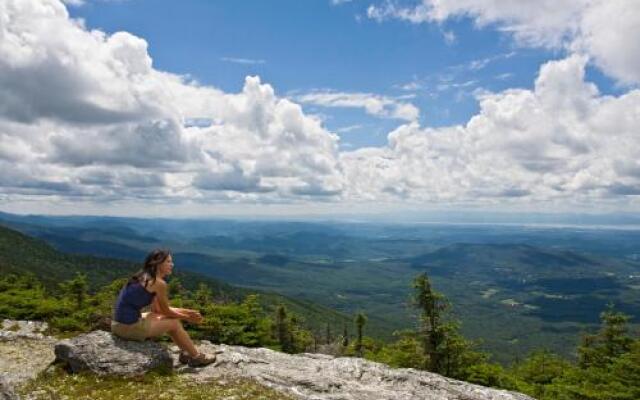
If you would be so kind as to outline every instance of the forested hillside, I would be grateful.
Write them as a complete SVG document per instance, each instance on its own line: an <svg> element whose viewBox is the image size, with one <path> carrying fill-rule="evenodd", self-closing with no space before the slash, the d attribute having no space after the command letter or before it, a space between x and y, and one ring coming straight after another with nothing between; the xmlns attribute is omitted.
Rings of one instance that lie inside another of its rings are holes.
<svg viewBox="0 0 640 400"><path fill-rule="evenodd" d="M84 274L88 292L93 293L119 279L125 278L139 269L142 265L129 261L63 253L54 249L43 241L28 236L6 227L0 225L0 276L7 278L11 274L19 275L32 274L43 286L47 293L54 294L60 292L60 283L74 279L79 274ZM215 279L190 272L177 270L170 280L170 284L175 290L174 295L180 296L182 288L189 291L204 287L211 292L211 297L220 301L241 301L251 294L259 294L258 302L268 311L273 313L280 303L297 316L303 324L313 331L324 334L327 325L340 329L346 324L351 324L351 317L314 303L289 298L273 293L236 287L226 284Z"/></svg>

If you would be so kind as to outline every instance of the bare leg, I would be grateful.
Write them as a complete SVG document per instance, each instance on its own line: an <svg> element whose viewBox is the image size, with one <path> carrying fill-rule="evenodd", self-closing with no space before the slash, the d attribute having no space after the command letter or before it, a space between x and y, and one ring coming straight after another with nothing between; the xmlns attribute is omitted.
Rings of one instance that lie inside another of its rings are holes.
<svg viewBox="0 0 640 400"><path fill-rule="evenodd" d="M198 351L187 333L184 329L180 320L172 318L168 318L161 314L153 313L146 313L145 317L148 321L148 337L155 337L160 336L166 333L170 336L176 345L181 349L187 352L190 356L195 357L198 353Z"/></svg>

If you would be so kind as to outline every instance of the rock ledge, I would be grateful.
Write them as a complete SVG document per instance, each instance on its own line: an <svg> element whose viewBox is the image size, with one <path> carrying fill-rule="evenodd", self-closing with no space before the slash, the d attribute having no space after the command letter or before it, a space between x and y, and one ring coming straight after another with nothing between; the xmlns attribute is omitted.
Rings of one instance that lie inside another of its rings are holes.
<svg viewBox="0 0 640 400"><path fill-rule="evenodd" d="M191 379L202 380L239 377L253 379L262 384L295 396L300 399L317 400L416 400L420 399L441 400L534 400L523 394L494 389L446 378L440 375L424 371L391 368L386 365L358 358L335 357L318 354L290 355L262 348L248 348L236 346L213 345L205 341L199 346L201 350L211 353L218 352L218 360L215 364L196 371L186 367L179 367L179 371L192 373Z"/></svg>
<svg viewBox="0 0 640 400"><path fill-rule="evenodd" d="M143 374L152 369L174 367L175 371L196 382L241 378L250 379L299 399L312 400L416 400L420 399L441 400L534 400L530 397L519 393L494 389L446 378L437 374L411 369L395 369L382 364L358 358L336 357L319 354L307 354L291 355L262 348L247 348L238 346L214 345L206 341L201 342L198 347L203 351L217 354L217 362L204 368L191 368L178 362L178 349L174 346L167 347L152 341L138 342L123 340L106 331L96 331L55 343L55 360L67 366L70 371L75 372L87 370L102 375L116 375L131 376ZM11 381L5 382L0 381L7 392L0 391L0 400L12 399L10 390ZM54 347L51 342L49 352Z"/></svg>

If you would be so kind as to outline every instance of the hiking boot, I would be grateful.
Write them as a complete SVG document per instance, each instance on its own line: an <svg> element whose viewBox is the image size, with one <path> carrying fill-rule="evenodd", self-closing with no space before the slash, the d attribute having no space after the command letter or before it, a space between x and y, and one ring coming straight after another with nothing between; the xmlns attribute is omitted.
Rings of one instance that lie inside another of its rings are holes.
<svg viewBox="0 0 640 400"><path fill-rule="evenodd" d="M200 353L194 357L189 357L189 359L187 363L190 367L203 367L213 363L217 360L215 355L208 355L204 353Z"/></svg>
<svg viewBox="0 0 640 400"><path fill-rule="evenodd" d="M187 364L190 358L191 358L188 353L189 352L183 351L181 351L178 359L181 364Z"/></svg>

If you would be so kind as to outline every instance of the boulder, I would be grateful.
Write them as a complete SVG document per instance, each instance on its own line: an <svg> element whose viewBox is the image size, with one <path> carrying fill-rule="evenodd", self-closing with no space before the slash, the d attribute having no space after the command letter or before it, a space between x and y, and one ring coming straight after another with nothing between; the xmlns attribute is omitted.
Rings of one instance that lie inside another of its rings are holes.
<svg viewBox="0 0 640 400"><path fill-rule="evenodd" d="M341 357L319 354L307 354L291 355L262 348L248 348L236 346L213 345L205 341L199 345L200 350L218 354L216 363L201 369L195 369L184 366L177 368L179 372L189 373L192 379L205 381L211 379L242 378L253 379L264 385L289 394L299 399L320 400L356 399L361 400L415 400L419 399L442 400L533 400L531 397L518 393L494 389L448 378L433 373L411 369L390 368L386 365L358 358Z"/></svg>
<svg viewBox="0 0 640 400"><path fill-rule="evenodd" d="M68 367L71 372L77 372L87 370L100 375L115 375L130 376L141 375L150 370L160 368L173 368L173 358L166 348L160 344L152 341L141 342L124 340L107 331L95 331L58 342L55 346L56 363L60 363Z"/></svg>

